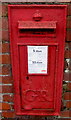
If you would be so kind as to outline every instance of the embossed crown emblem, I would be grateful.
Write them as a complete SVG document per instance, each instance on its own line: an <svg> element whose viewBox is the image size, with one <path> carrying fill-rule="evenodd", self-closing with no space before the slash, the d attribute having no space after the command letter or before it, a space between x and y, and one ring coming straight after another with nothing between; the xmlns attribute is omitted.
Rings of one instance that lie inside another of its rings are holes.
<svg viewBox="0 0 71 120"><path fill-rule="evenodd" d="M40 21L42 19L42 15L39 10L36 10L36 11L33 16L33 19L36 21Z"/></svg>

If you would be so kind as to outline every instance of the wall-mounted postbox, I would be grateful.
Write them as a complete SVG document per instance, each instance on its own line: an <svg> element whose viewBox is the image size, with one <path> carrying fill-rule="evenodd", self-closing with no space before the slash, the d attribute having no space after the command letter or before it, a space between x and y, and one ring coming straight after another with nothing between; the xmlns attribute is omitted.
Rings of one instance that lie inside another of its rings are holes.
<svg viewBox="0 0 71 120"><path fill-rule="evenodd" d="M11 50L12 66L15 94L14 93L15 102L15 106L16 114L19 115L59 115L61 104L62 81L63 73L64 50L65 33L66 25L66 5L9 5L9 21Z"/></svg>

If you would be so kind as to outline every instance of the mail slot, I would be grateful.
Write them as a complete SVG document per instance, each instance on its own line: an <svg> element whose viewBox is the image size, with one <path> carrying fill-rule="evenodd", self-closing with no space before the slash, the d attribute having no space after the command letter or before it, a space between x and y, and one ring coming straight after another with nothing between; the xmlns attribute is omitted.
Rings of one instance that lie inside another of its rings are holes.
<svg viewBox="0 0 71 120"><path fill-rule="evenodd" d="M56 29L56 21L47 21L41 22L27 21L18 21L18 25L19 33L18 33L20 37L25 36L39 36L39 35L51 37L55 37L56 35L56 31L55 33Z"/></svg>
<svg viewBox="0 0 71 120"><path fill-rule="evenodd" d="M15 111L17 115L59 115L61 106L61 100L63 72L64 51L65 39L66 19L66 5L9 5L8 9L9 17L9 22L10 38L11 56L12 66L12 70L14 82L14 93L15 91L14 97L14 101Z"/></svg>

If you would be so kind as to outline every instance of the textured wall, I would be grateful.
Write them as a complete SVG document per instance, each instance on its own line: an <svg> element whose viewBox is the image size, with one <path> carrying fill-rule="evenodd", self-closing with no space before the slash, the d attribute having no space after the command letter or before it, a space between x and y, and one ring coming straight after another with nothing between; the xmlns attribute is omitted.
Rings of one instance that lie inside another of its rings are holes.
<svg viewBox="0 0 71 120"><path fill-rule="evenodd" d="M11 64L10 55L10 42L8 28L8 4L25 4L23 3L11 3L11 2L9 3L5 2L7 3L2 2L1 4L0 2L0 110L1 118L17 118L18 116L15 115L14 109L14 105L13 101L14 95L13 82L15 81L13 81ZM68 5L67 16L67 27L66 38L65 55L65 60L64 70L63 87L62 102L60 118L71 118L71 3L67 3L71 0L66 0L65 2L63 1L65 0L53 0L56 1L57 2L55 4L66 4ZM19 118L21 120L25 119L28 120L38 120L36 119L41 120L39 119L43 120L46 120L46 117L38 117L32 116L34 117L25 116L23 117L22 115L22 119L19 115ZM47 4L53 4L55 3L48 3L48 0L44 0L45 3L47 1L46 5ZM26 0L28 1L35 2L34 0ZM64 2L64 3L57 3L58 2L57 1ZM40 0L38 1L43 2L42 0L40 1ZM2 11L1 9L2 6ZM42 4L41 2L40 4ZM4 119L6 120L8 119Z"/></svg>
<svg viewBox="0 0 71 120"><path fill-rule="evenodd" d="M3 2L57 2L55 3L60 2L65 2L63 3L67 2L71 2L71 0L0 0Z"/></svg>

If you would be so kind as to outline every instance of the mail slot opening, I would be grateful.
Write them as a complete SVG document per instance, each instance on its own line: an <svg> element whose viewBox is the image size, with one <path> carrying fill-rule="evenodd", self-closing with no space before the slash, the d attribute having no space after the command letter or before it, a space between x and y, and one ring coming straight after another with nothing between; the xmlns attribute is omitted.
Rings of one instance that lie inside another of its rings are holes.
<svg viewBox="0 0 71 120"><path fill-rule="evenodd" d="M38 36L42 36L55 37L56 35L56 29L19 29L19 36L23 37L24 36L36 36L34 35Z"/></svg>
<svg viewBox="0 0 71 120"><path fill-rule="evenodd" d="M22 36L20 37L25 36L42 36L55 37L56 35L56 23L58 22L54 21L45 21L41 22L27 21L18 21L18 26L19 36Z"/></svg>

